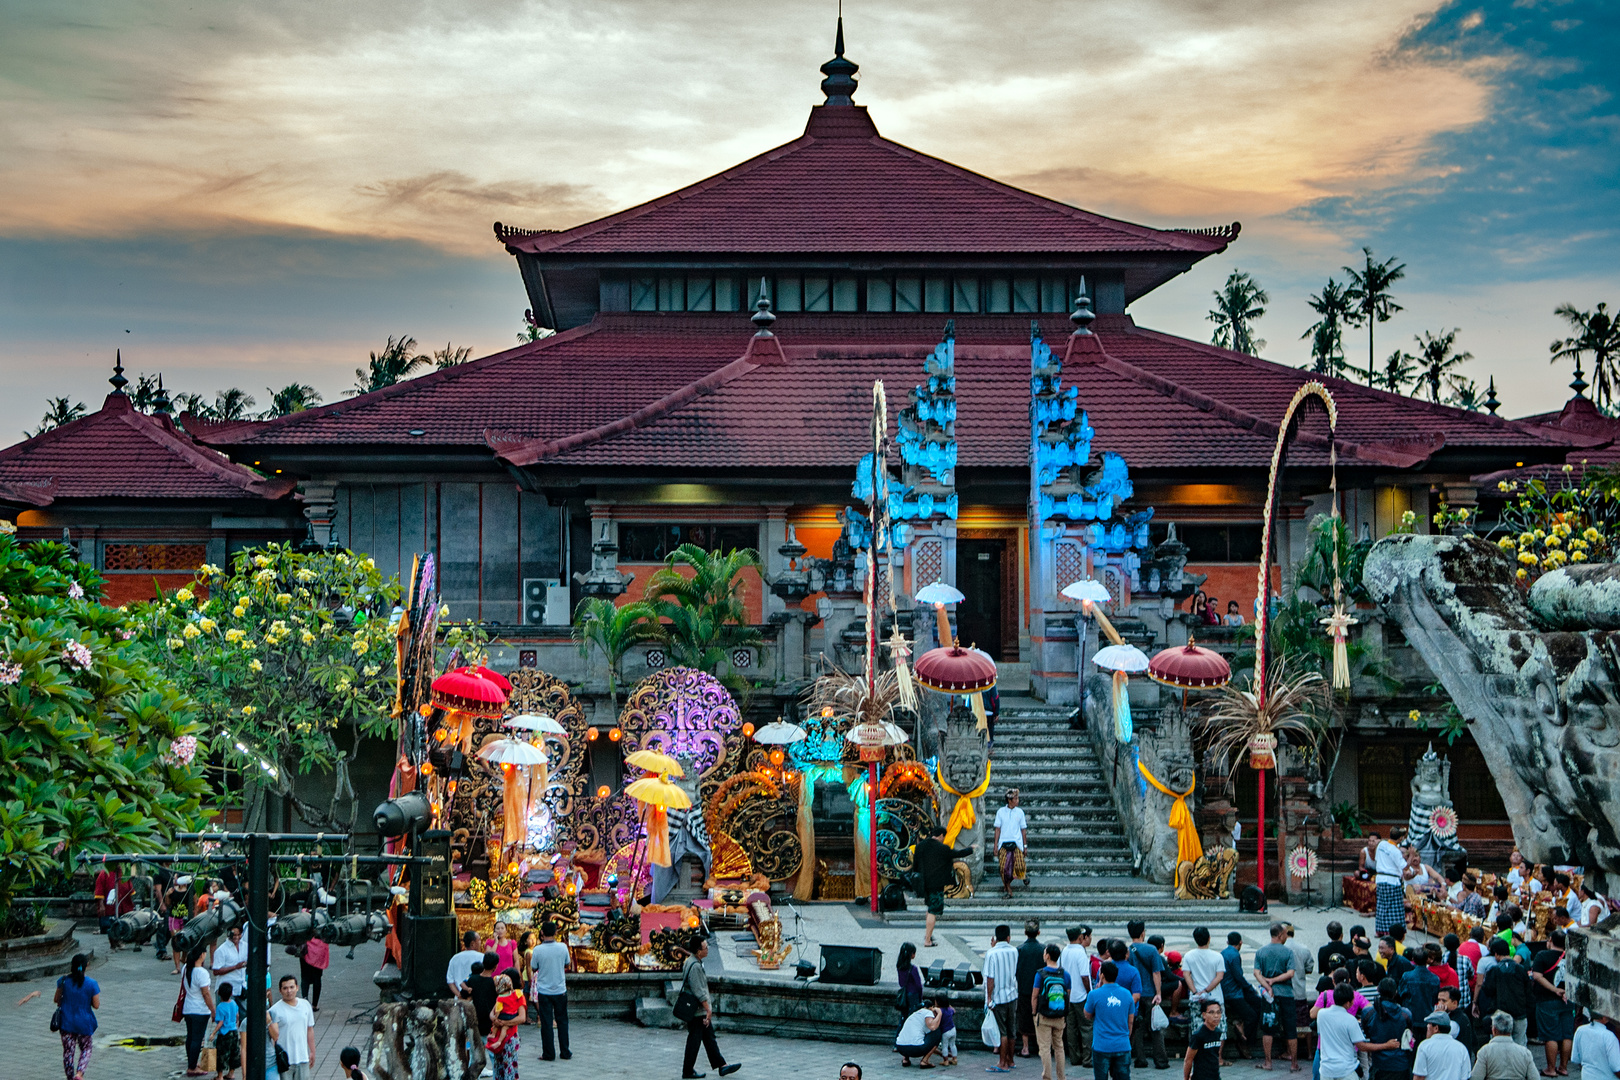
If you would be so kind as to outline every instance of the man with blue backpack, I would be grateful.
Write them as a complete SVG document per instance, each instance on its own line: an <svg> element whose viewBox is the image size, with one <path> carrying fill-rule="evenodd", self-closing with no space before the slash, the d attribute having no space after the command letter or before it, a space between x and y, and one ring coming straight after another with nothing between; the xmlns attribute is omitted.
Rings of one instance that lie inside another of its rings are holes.
<svg viewBox="0 0 1620 1080"><path fill-rule="evenodd" d="M1036 1039L1042 1066L1042 1080L1065 1080L1064 1036L1072 987L1070 975L1060 964L1062 950L1054 943L1044 948L1045 966L1036 973L1031 996L1031 1009L1035 1021Z"/></svg>

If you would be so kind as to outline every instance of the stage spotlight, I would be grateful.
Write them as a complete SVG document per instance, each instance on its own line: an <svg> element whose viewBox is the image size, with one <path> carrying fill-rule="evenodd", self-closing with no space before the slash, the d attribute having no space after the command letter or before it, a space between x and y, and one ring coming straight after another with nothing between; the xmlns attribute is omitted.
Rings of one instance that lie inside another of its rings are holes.
<svg viewBox="0 0 1620 1080"><path fill-rule="evenodd" d="M271 943L287 946L293 950L317 935L333 920L322 910L310 911L306 910L280 917L270 926L268 936Z"/></svg>
<svg viewBox="0 0 1620 1080"><path fill-rule="evenodd" d="M373 911L368 913L357 913L327 921L319 928L317 936L329 945L341 947L349 947L372 941L379 941L389 933L391 925L385 914Z"/></svg>
<svg viewBox="0 0 1620 1080"><path fill-rule="evenodd" d="M413 792L381 803L374 812L374 822L378 833L384 838L393 838L418 832L427 827L430 820L429 806L426 797L418 792Z"/></svg>
<svg viewBox="0 0 1620 1080"><path fill-rule="evenodd" d="M242 925L246 919L246 911L234 899L215 900L208 910L190 919L172 939L172 947L179 952L188 953L221 937L232 927Z"/></svg>
<svg viewBox="0 0 1620 1080"><path fill-rule="evenodd" d="M116 945L130 944L137 946L145 944L157 931L163 919L156 911L142 908L114 919L107 930L109 943Z"/></svg>

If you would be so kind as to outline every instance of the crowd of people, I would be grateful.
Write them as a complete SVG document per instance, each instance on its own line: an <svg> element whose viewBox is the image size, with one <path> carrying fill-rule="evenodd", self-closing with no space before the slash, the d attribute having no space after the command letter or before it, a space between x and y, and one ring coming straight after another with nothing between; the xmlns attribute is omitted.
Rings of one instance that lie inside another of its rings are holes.
<svg viewBox="0 0 1620 1080"><path fill-rule="evenodd" d="M1478 927L1466 940L1450 934L1441 943L1407 944L1404 923L1372 941L1363 927L1328 923L1326 941L1313 951L1297 941L1293 925L1272 923L1268 940L1245 962L1243 936L1234 931L1218 952L1206 927L1193 930L1194 948L1181 955L1137 920L1127 924L1128 939L1096 939L1086 925L1067 928L1067 943L1042 942L1039 922L1026 922L1022 946L1012 945L1010 925L997 926L984 960L985 1038L999 1053L993 1074L1013 1070L1016 1057L1040 1057L1043 1080L1064 1080L1066 1065L1092 1069L1095 1080L1127 1080L1133 1068L1169 1069L1166 1032L1186 1033L1183 1080L1217 1080L1232 1061L1253 1059L1256 1069L1311 1070L1313 1080L1529 1080L1535 1078L1620 1079L1620 1041L1609 1018L1574 1006L1564 962L1565 933L1556 929L1534 950L1515 936L1506 912L1496 933ZM956 1064L955 1014L948 999L927 1000L908 946L899 959L901 1021L894 1048L905 1067ZM1540 1041L1545 1064L1538 1069L1528 1045Z"/></svg>

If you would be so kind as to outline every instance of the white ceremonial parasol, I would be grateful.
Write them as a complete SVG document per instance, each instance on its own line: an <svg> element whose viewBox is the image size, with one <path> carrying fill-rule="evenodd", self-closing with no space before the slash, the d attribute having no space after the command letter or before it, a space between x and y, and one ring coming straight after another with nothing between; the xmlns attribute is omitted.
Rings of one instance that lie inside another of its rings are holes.
<svg viewBox="0 0 1620 1080"><path fill-rule="evenodd" d="M560 723L550 716L545 714L521 714L509 718L504 722L504 726L516 729L534 731L558 735L567 735L566 730Z"/></svg>
<svg viewBox="0 0 1620 1080"><path fill-rule="evenodd" d="M478 757L492 763L524 766L545 764L549 761L546 752L533 744L518 739L498 739L487 744L478 751Z"/></svg>
<svg viewBox="0 0 1620 1080"><path fill-rule="evenodd" d="M806 730L798 725L778 720L756 730L753 737L758 743L784 745L795 743L808 737Z"/></svg>

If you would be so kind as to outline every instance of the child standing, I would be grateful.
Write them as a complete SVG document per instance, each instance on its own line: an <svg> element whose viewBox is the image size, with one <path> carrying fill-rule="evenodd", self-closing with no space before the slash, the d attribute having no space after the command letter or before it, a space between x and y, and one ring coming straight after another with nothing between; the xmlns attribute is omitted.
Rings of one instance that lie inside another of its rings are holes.
<svg viewBox="0 0 1620 1080"><path fill-rule="evenodd" d="M942 998L941 1019L939 1029L942 1033L941 1044L942 1064L953 1066L957 1064L957 1034L954 1007L946 1000Z"/></svg>
<svg viewBox="0 0 1620 1080"><path fill-rule="evenodd" d="M216 1024L214 1043L216 1055L216 1080L231 1080L234 1071L240 1064L240 1043L238 1031L239 1005L233 998L233 984L221 980L214 1017Z"/></svg>

